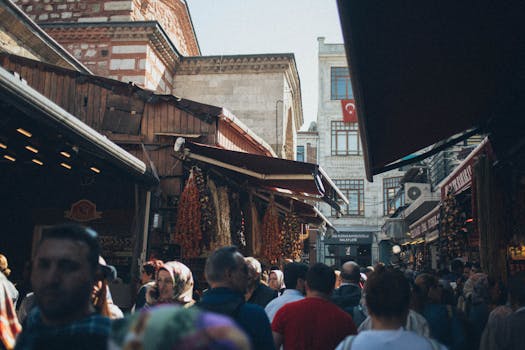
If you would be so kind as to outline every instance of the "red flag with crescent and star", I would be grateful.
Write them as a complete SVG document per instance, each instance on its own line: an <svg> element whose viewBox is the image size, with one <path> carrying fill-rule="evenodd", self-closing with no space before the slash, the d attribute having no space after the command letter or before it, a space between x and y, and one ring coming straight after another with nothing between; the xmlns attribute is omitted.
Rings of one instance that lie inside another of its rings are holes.
<svg viewBox="0 0 525 350"><path fill-rule="evenodd" d="M357 117L357 113L355 105L355 100L353 99L342 99L341 102L343 113L343 122L348 123L357 123L358 121Z"/></svg>

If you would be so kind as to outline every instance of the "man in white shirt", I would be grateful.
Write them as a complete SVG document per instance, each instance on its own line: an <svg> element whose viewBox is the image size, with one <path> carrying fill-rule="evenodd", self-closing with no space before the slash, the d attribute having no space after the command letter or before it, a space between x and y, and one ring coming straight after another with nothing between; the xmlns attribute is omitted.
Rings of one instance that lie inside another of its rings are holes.
<svg viewBox="0 0 525 350"><path fill-rule="evenodd" d="M372 329L361 332L356 336L350 336L346 338L337 346L336 350L367 350L371 349L378 350L447 350L444 346L434 341L404 329L409 311L410 293L409 281L398 271L383 271L373 273L367 281L365 289L365 299L372 322Z"/></svg>
<svg viewBox="0 0 525 350"><path fill-rule="evenodd" d="M282 306L288 303L304 299L306 274L308 270L308 266L305 264L292 262L284 266L284 280L286 288L282 295L272 300L265 308L265 310L271 323L275 315Z"/></svg>

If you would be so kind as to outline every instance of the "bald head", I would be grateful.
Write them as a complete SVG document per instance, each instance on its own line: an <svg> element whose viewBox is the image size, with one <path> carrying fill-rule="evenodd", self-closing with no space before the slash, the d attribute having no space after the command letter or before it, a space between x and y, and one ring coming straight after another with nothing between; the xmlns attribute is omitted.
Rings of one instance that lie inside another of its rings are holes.
<svg viewBox="0 0 525 350"><path fill-rule="evenodd" d="M358 284L360 281L360 268L358 264L356 262L352 261L348 261L343 264L341 270L341 274L340 274L342 282L347 283L354 283Z"/></svg>

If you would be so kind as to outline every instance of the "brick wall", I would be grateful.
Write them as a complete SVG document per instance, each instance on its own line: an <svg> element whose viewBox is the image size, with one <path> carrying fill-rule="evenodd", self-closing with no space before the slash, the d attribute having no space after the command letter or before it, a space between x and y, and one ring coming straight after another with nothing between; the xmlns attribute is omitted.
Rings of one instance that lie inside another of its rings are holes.
<svg viewBox="0 0 525 350"><path fill-rule="evenodd" d="M138 41L134 40L125 41L108 39L103 39L86 41L85 39L80 42L72 40L61 39L62 45L96 75L102 76L126 82L131 82L151 90L164 94L171 94L173 86L173 71L166 67L155 50L153 50L146 39Z"/></svg>
<svg viewBox="0 0 525 350"><path fill-rule="evenodd" d="M158 21L176 47L182 55L189 56L199 55L200 53L185 2L178 0L117 0L113 1L95 0L12 0L37 23L101 22Z"/></svg>
<svg viewBox="0 0 525 350"><path fill-rule="evenodd" d="M101 0L12 0L34 20L41 23L78 22L94 22L117 21L130 21L133 3L131 0L105 1Z"/></svg>
<svg viewBox="0 0 525 350"><path fill-rule="evenodd" d="M186 4L181 0L133 0L134 6L133 5L132 19L142 21L146 20L150 21L155 20L159 22L179 51L184 56L196 56L201 54L197 43L197 39L193 31Z"/></svg>

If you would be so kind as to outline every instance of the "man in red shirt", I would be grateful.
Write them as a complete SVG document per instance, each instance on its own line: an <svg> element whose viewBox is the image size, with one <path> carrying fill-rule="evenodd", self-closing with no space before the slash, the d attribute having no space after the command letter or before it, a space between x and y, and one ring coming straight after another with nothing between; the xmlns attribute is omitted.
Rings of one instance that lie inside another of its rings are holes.
<svg viewBox="0 0 525 350"><path fill-rule="evenodd" d="M278 350L282 344L285 349L325 350L333 349L348 335L357 334L357 329L350 315L343 311L329 300L333 290L336 276L333 270L325 264L318 263L310 267L306 276L306 299L286 304L276 314L272 323L272 329L275 345Z"/></svg>

